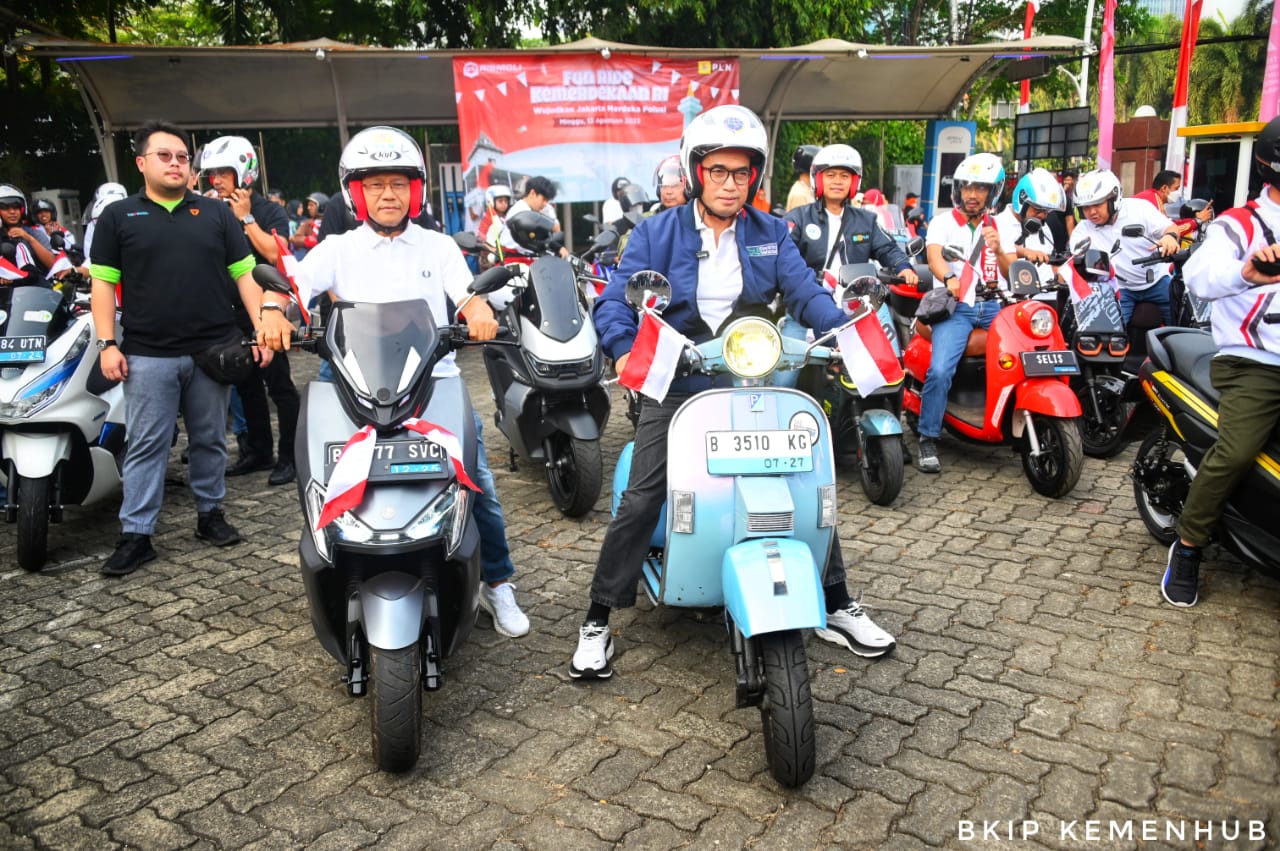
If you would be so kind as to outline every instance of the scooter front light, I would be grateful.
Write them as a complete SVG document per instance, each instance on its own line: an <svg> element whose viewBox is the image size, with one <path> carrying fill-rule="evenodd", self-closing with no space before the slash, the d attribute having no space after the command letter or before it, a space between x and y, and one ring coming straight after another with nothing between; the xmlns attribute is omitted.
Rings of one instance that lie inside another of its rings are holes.
<svg viewBox="0 0 1280 851"><path fill-rule="evenodd" d="M56 367L43 373L29 384L21 389L11 403L0 405L0 417L11 418L21 418L31 416L57 399L74 374L89 343L92 329L86 325Z"/></svg>
<svg viewBox="0 0 1280 851"><path fill-rule="evenodd" d="M836 484L820 486L819 491L820 511L818 527L823 528L834 527L836 522Z"/></svg>
<svg viewBox="0 0 1280 851"><path fill-rule="evenodd" d="M722 350L726 365L733 374L741 378L751 379L765 377L777 366L782 350L781 336L777 328L766 320L756 317L746 317L734 322L725 333Z"/></svg>
<svg viewBox="0 0 1280 851"><path fill-rule="evenodd" d="M405 535L412 540L420 540L444 535L454 507L458 484L454 483L433 499L405 530Z"/></svg>
<svg viewBox="0 0 1280 851"><path fill-rule="evenodd" d="M677 533L690 534L694 532L694 504L695 496L693 491L672 490L671 494L672 506L672 531Z"/></svg>
<svg viewBox="0 0 1280 851"><path fill-rule="evenodd" d="M1087 356L1091 356L1099 354L1102 349L1102 342L1099 336L1095 335L1079 335L1077 339L1076 345L1081 354Z"/></svg>
<svg viewBox="0 0 1280 851"><path fill-rule="evenodd" d="M1120 357L1126 355L1130 349L1129 338L1125 335L1114 335L1109 339L1108 346L1109 354L1116 357Z"/></svg>
<svg viewBox="0 0 1280 851"><path fill-rule="evenodd" d="M1034 337L1041 338L1048 337L1052 332L1055 326L1055 319L1053 311L1048 308L1042 308L1031 314L1028 324L1030 332Z"/></svg>
<svg viewBox="0 0 1280 851"><path fill-rule="evenodd" d="M324 528L316 529L316 523L321 515L326 492L325 488L314 480L308 484L304 495L305 517L307 528L312 536L315 547L320 556L326 561L332 561L328 537Z"/></svg>

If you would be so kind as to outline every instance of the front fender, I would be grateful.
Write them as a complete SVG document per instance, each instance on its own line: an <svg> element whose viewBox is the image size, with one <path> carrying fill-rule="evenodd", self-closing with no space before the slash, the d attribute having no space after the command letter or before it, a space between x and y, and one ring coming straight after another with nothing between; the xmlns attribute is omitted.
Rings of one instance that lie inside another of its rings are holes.
<svg viewBox="0 0 1280 851"><path fill-rule="evenodd" d="M547 411L544 418L544 431L566 433L576 439L583 440L597 440L601 435L600 429L595 420L587 410L565 406L556 406Z"/></svg>
<svg viewBox="0 0 1280 851"><path fill-rule="evenodd" d="M873 408L863 412L860 419L863 430L868 436L902 435L902 423L892 412Z"/></svg>
<svg viewBox="0 0 1280 851"><path fill-rule="evenodd" d="M52 475L59 461L70 458L71 452L70 435L64 432L54 433L22 432L5 429L0 437L0 457L13 460L18 474L25 478L35 479Z"/></svg>
<svg viewBox="0 0 1280 851"><path fill-rule="evenodd" d="M726 609L743 635L749 638L758 634L806 628L826 628L824 600L819 569L808 546L795 538L752 539L725 550L722 566L722 582Z"/></svg>
<svg viewBox="0 0 1280 851"><path fill-rule="evenodd" d="M359 593L364 631L369 644L380 649L395 650L407 647L418 641L421 636L425 619L425 602L426 588L423 579L399 572L392 571L374 576L360 586Z"/></svg>
<svg viewBox="0 0 1280 851"><path fill-rule="evenodd" d="M1015 408L1019 410L1026 410L1032 413L1061 418L1073 418L1083 415L1079 400L1066 381L1054 378L1027 378L1017 386Z"/></svg>

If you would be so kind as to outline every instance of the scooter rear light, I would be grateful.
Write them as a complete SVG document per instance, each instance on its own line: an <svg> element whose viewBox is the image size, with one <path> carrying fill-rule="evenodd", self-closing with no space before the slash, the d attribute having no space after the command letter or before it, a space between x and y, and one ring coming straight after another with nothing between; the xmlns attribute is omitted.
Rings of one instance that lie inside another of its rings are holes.
<svg viewBox="0 0 1280 851"><path fill-rule="evenodd" d="M1093 356L1099 354L1102 350L1103 342L1097 335L1081 335L1077 338L1076 345L1077 349L1082 355L1089 356Z"/></svg>
<svg viewBox="0 0 1280 851"><path fill-rule="evenodd" d="M836 520L836 484L819 486L819 495L820 511L818 528L830 528L835 526Z"/></svg>
<svg viewBox="0 0 1280 851"><path fill-rule="evenodd" d="M1112 336L1108 344L1108 350L1111 355L1119 357L1127 354L1130 349L1130 344L1127 336L1121 335Z"/></svg>
<svg viewBox="0 0 1280 851"><path fill-rule="evenodd" d="M672 531L677 533L690 534L694 532L694 492L674 490L671 492L672 504Z"/></svg>

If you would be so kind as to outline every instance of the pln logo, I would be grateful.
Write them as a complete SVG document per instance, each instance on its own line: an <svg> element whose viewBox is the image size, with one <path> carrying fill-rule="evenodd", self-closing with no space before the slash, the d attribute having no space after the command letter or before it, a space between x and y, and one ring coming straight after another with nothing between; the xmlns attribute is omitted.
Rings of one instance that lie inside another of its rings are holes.
<svg viewBox="0 0 1280 851"><path fill-rule="evenodd" d="M462 72L464 77L469 79L473 79L479 76L480 70L478 63L471 61L467 61L463 66Z"/></svg>

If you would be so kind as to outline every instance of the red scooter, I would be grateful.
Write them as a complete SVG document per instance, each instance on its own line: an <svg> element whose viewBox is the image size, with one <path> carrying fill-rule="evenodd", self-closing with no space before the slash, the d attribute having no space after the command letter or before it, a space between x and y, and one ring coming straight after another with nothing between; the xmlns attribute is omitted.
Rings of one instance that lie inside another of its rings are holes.
<svg viewBox="0 0 1280 851"><path fill-rule="evenodd" d="M1068 494L1076 485L1082 468L1081 405L1068 380L1081 372L1074 352L1067 348L1054 309L1030 297L1040 290L1039 277L1030 261L1017 260L1010 266L1011 295L996 289L994 283L984 285L975 272L980 297L998 297L1004 305L987 330L973 329L950 388L944 424L951 433L981 443L1011 444L1022 459L1024 472L1035 491L1055 499ZM930 328L920 323L902 358L907 374L904 405L909 414L919 415L922 390L931 357ZM949 261L964 259L949 247L943 251Z"/></svg>

